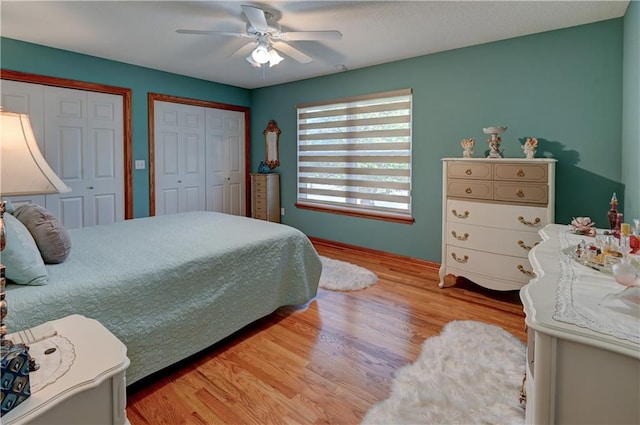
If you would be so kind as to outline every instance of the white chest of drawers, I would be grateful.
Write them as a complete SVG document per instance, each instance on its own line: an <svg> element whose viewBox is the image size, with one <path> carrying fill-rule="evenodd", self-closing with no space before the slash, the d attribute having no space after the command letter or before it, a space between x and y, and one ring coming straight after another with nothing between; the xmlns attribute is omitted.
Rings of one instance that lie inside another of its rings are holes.
<svg viewBox="0 0 640 425"><path fill-rule="evenodd" d="M251 173L251 209L253 218L279 223L281 219L280 208L280 187L279 174L275 173L264 174L256 173Z"/></svg>
<svg viewBox="0 0 640 425"><path fill-rule="evenodd" d="M442 262L440 270L440 287L444 287L444 279L449 274L464 277L482 286L497 290L518 290L534 276L528 258L529 251L540 239L537 232L547 224L554 222L555 170L555 159L524 159L444 158L443 163L443 191Z"/></svg>

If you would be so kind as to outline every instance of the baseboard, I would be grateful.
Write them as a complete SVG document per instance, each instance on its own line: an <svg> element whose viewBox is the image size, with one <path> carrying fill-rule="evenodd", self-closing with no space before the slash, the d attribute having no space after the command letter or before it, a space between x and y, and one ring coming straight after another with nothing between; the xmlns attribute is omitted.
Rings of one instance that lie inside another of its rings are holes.
<svg viewBox="0 0 640 425"><path fill-rule="evenodd" d="M429 270L438 272L440 268L440 263L432 262L425 260L388 252L373 249L324 239L315 237L308 237L314 245L318 245L335 248L365 255L372 255L382 259L387 259L396 262L403 262L410 263L414 266L418 265L419 266Z"/></svg>

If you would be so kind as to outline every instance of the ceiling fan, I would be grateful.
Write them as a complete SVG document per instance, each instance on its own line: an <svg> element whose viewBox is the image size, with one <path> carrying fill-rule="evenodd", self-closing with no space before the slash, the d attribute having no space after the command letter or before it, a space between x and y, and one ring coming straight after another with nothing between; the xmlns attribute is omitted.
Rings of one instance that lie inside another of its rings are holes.
<svg viewBox="0 0 640 425"><path fill-rule="evenodd" d="M242 50L247 44L256 43L255 47L246 59L253 67L260 67L268 62L271 68L284 59L277 53L279 51L301 63L309 63L312 58L287 42L294 41L338 40L342 38L342 34L338 30L315 31L303 31L283 32L271 13L256 7L247 5L242 5L243 12L247 19L246 29L245 33L200 30L180 29L175 31L180 34L212 35L253 39L239 48L234 54Z"/></svg>

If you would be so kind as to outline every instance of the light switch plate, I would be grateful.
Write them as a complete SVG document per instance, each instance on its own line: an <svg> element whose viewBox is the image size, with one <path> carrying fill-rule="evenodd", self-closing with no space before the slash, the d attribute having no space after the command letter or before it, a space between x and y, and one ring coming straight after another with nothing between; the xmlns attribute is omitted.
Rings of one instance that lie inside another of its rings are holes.
<svg viewBox="0 0 640 425"><path fill-rule="evenodd" d="M146 160L135 160L135 169L137 170L141 169L145 169L146 166L145 161Z"/></svg>

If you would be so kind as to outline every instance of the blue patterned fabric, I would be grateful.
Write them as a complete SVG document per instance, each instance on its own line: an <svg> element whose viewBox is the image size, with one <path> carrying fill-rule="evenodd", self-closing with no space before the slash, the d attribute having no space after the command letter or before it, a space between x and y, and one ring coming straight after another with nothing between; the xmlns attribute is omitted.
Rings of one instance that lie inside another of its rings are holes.
<svg viewBox="0 0 640 425"><path fill-rule="evenodd" d="M69 230L73 248L65 263L48 265L49 285L42 286L8 285L6 290L11 309L5 320L9 333L25 329L72 314L80 314L99 321L126 345L131 364L126 374L129 384L174 363L207 347L282 306L304 304L316 295L322 266L318 255L308 238L301 231L289 226L243 217L211 212L191 212L121 221L114 224Z"/></svg>

